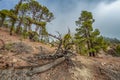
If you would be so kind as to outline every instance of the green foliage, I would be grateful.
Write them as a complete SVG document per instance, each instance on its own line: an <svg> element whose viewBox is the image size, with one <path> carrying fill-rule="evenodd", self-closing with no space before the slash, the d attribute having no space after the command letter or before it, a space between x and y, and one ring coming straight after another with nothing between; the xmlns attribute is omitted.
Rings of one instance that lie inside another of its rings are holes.
<svg viewBox="0 0 120 80"><path fill-rule="evenodd" d="M18 29L19 29L19 34L21 34L22 36L23 29L24 28L20 27L17 29L16 30L15 32L18 33Z"/></svg>
<svg viewBox="0 0 120 80"><path fill-rule="evenodd" d="M34 33L33 41L38 42L39 42L39 37L37 33L35 35Z"/></svg>
<svg viewBox="0 0 120 80"><path fill-rule="evenodd" d="M47 23L52 21L54 18L53 13L49 11L50 10L46 7L41 5L38 1L34 0L21 0L17 3L19 4L16 4L14 8L9 10L4 9L0 11L0 19L1 17L0 27L4 25L3 24L6 19L6 16L8 21L8 18L10 22L8 23L11 23L10 30L10 35L12 35L14 31L15 27L16 29L16 33L19 34L23 35L25 39L27 36L27 32L32 30L33 32L32 27L35 27L35 32L36 32L41 36L41 40L46 41L46 40L49 41L48 38L47 34L48 34L47 30L46 29L46 25ZM38 39L38 35L36 35L32 38L36 41L38 41L39 37ZM31 26L34 25L36 26ZM16 25L17 23L17 27Z"/></svg>
<svg viewBox="0 0 120 80"><path fill-rule="evenodd" d="M22 33L23 38L26 39L28 38L29 34L25 29Z"/></svg>
<svg viewBox="0 0 120 80"><path fill-rule="evenodd" d="M72 37L70 33L70 32L66 34L65 34L63 38L63 42L62 42L64 50L65 49L72 49L74 47L71 45L73 42Z"/></svg>
<svg viewBox="0 0 120 80"><path fill-rule="evenodd" d="M39 41L39 36L37 32L33 31L29 31L28 33L30 41L31 40L37 42Z"/></svg>
<svg viewBox="0 0 120 80"><path fill-rule="evenodd" d="M65 34L63 38L65 40L63 42L66 44L70 42L71 36L69 33L67 34Z"/></svg>
<svg viewBox="0 0 120 80"><path fill-rule="evenodd" d="M0 27L2 27L4 23L6 16L6 15L8 12L8 10L4 9L0 11L0 16L1 20Z"/></svg>
<svg viewBox="0 0 120 80"><path fill-rule="evenodd" d="M116 53L120 56L120 45L117 45L116 50L115 48Z"/></svg>
<svg viewBox="0 0 120 80"><path fill-rule="evenodd" d="M9 44L5 44L5 49L9 51L11 50L13 44L11 43L7 43Z"/></svg>
<svg viewBox="0 0 120 80"><path fill-rule="evenodd" d="M15 26L14 25L10 27L10 35L12 35L15 31Z"/></svg>
<svg viewBox="0 0 120 80"><path fill-rule="evenodd" d="M88 55L85 53L88 53L86 46L84 40L85 42L85 38L81 37L80 36L78 33L76 33L74 38L74 42L76 50L76 52L83 55Z"/></svg>
<svg viewBox="0 0 120 80"><path fill-rule="evenodd" d="M108 46L107 45L102 36L100 36L100 33L98 29L93 30L93 29L92 25L95 20L94 20L91 12L86 11L82 11L81 15L78 20L77 22L76 20L76 26L77 24L78 28L76 28L75 40L74 40L76 47L76 49L78 53L83 53L81 54L86 53L90 55L88 56L95 56L95 52L96 54L100 49L104 49Z"/></svg>

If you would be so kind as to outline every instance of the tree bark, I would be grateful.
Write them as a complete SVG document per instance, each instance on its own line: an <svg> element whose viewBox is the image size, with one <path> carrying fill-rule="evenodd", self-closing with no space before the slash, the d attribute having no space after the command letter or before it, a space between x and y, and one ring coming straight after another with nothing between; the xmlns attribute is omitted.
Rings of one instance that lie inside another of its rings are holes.
<svg viewBox="0 0 120 80"><path fill-rule="evenodd" d="M2 46L0 46L0 49L4 49L5 48L5 44L3 40L1 38L0 41L2 44Z"/></svg>
<svg viewBox="0 0 120 80"><path fill-rule="evenodd" d="M13 33L15 21L12 21L12 24L10 30L10 35L13 35Z"/></svg>
<svg viewBox="0 0 120 80"><path fill-rule="evenodd" d="M4 23L5 18L4 17L1 21L0 27L2 27Z"/></svg>
<svg viewBox="0 0 120 80"><path fill-rule="evenodd" d="M61 63L65 60L65 57L60 57L62 58L59 58L52 62L42 66L36 67L34 67L31 71L27 72L27 75L31 76L32 75L46 71L52 68L53 67L54 67Z"/></svg>
<svg viewBox="0 0 120 80"><path fill-rule="evenodd" d="M18 34L20 34L21 31L20 30L22 22L22 19L21 19L17 27L16 32Z"/></svg>

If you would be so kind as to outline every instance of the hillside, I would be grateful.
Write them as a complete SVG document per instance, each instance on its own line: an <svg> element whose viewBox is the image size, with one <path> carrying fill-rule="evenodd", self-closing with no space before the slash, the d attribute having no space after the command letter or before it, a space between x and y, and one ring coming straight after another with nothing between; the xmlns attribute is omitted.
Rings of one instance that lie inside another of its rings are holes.
<svg viewBox="0 0 120 80"><path fill-rule="evenodd" d="M33 42L27 39L22 39L22 37L14 34L13 36L10 36L7 29L3 28L0 28L0 40L1 38L4 42L6 46L6 49L0 49L0 80L120 80L120 57L113 57L109 55L101 54L100 56L93 58L95 57L91 57L81 56L78 54L75 55L77 56L71 57L71 58L73 65L68 64L67 60L58 65L54 67L53 67L46 71L41 73L35 74L30 76L26 74L28 72L33 70L28 66L36 65L43 66L41 65L54 61L52 60L38 60L34 57L35 55L46 54L52 54L55 52L55 48L54 47L50 47L50 45L41 43L39 42ZM2 47L2 43L0 41L0 47ZM11 44L14 44L12 47ZM23 66L25 67L20 67ZM28 68L23 68L26 67Z"/></svg>

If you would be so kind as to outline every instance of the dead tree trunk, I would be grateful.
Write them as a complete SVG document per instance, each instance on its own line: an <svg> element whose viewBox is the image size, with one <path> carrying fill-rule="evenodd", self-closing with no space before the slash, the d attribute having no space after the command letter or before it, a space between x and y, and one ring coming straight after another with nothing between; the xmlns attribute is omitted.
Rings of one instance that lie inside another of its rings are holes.
<svg viewBox="0 0 120 80"><path fill-rule="evenodd" d="M38 67L34 67L31 71L27 72L27 75L31 75L30 76L35 74L43 72L48 70L52 68L53 67L54 67L61 63L65 60L65 57L60 57L62 58L59 58L52 62L42 66Z"/></svg>

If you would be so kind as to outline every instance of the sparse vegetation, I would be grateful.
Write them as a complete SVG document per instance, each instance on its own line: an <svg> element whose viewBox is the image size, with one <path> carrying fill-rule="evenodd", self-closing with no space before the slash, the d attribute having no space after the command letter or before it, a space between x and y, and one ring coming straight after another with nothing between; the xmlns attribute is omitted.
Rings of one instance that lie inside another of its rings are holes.
<svg viewBox="0 0 120 80"><path fill-rule="evenodd" d="M117 55L120 56L120 44L118 45L117 45L115 50Z"/></svg>
<svg viewBox="0 0 120 80"><path fill-rule="evenodd" d="M37 79L45 80L43 79L50 80L79 80L77 79L84 80L97 80L101 78L102 76L102 80L119 80L120 78L120 41L116 38L109 38L103 37L100 33L99 29L94 29L94 27L92 26L95 21L91 12L87 11L82 11L77 21L75 22L77 27L76 30L75 34L71 35L70 29L68 29L68 33L61 35L58 31L58 36L49 33L46 28L46 25L54 19L54 17L53 13L49 11L49 9L45 6L41 5L37 0L19 0L18 4L16 4L14 8L9 10L6 9L0 10L0 80L34 80L32 79L39 80ZM55 66L59 65L57 68ZM102 54L97 54L100 53ZM85 56L80 56L83 55Z"/></svg>
<svg viewBox="0 0 120 80"><path fill-rule="evenodd" d="M17 54L28 53L29 54L33 52L33 48L30 46L22 42L17 42L19 43L12 43L14 44L10 45L11 47L10 51L16 53Z"/></svg>

